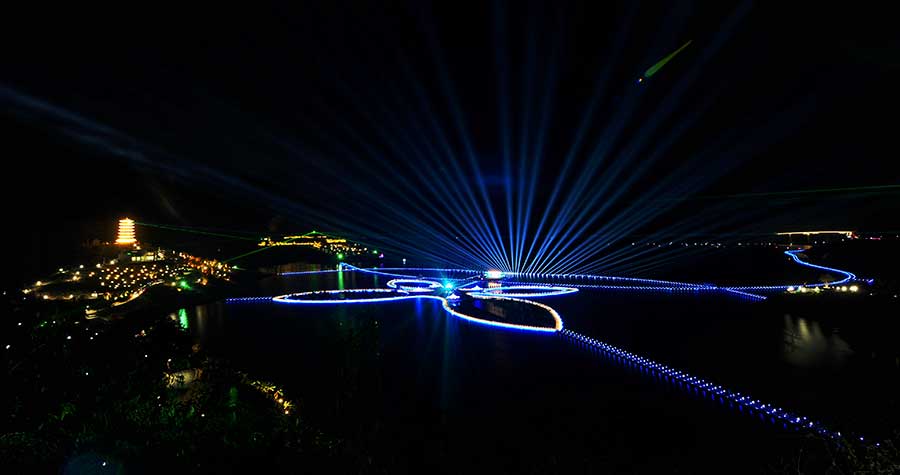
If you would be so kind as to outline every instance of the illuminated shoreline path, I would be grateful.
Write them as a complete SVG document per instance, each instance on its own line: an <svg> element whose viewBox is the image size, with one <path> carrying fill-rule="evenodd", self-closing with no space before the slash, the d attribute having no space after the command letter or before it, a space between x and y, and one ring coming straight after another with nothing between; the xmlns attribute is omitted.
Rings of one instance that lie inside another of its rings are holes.
<svg viewBox="0 0 900 475"><path fill-rule="evenodd" d="M386 288L308 291L269 297L229 298L225 302L270 302L300 305L334 305L374 303L424 298L440 301L445 312L466 321L500 329L544 333L556 333L576 346L608 357L626 366L650 373L685 390L701 395L789 428L812 432L839 442L848 438L821 423L673 368L564 327L561 316L549 305L529 300L575 293L581 288L639 292L698 293L716 292L755 301L766 300L759 292L788 291L799 288L815 288L839 285L857 280L853 273L807 262L798 257L802 250L789 250L784 253L800 265L837 274L842 278L826 283L720 287L716 285L583 274L556 274L483 272L469 269L409 268L387 268L367 269L341 263L339 269L331 270L281 273L282 276L303 275L349 271L361 272L392 277ZM542 309L550 315L552 322L542 326L503 322L467 314L459 308L462 300L488 300L513 302ZM393 272L452 272L470 276L462 279L433 279ZM544 281L539 283L509 282L508 279L532 279ZM483 288L478 285L485 280L493 281ZM864 437L854 436L853 441L865 442Z"/></svg>

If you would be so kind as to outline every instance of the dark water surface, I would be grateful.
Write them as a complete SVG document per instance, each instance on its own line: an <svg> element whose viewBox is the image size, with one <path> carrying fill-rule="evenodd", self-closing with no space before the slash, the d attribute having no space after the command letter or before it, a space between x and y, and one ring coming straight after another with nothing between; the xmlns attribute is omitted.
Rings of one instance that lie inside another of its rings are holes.
<svg viewBox="0 0 900 475"><path fill-rule="evenodd" d="M191 329L210 353L223 355L254 376L276 382L298 398L304 418L325 430L361 438L393 467L415 470L436 462L444 472L496 469L504 472L593 471L754 471L779 468L780 460L793 458L804 436L691 393L581 349L557 335L503 330L465 322L445 313L437 300L417 300L387 303L332 306L255 303L220 303L187 309ZM866 296L773 298L760 304L718 295L677 295L584 290L575 294L539 299L559 311L567 328L598 339L846 431L881 437L900 425L897 397L900 381L896 345L877 336L898 331L891 315L879 315L876 307L866 306ZM385 287L386 278L344 271L336 274L273 278L262 283L259 295L273 295L294 290Z"/></svg>

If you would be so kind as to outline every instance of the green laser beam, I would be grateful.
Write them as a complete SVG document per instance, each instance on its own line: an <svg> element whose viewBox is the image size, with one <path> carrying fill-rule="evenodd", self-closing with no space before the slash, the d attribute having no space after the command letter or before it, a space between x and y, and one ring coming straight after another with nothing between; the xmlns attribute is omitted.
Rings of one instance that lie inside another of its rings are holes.
<svg viewBox="0 0 900 475"><path fill-rule="evenodd" d="M231 258L225 260L222 262L226 263L261 252L277 247L279 246L265 246ZM313 234L320 234L325 235L324 233L320 233L314 230L309 232L296 236L286 240L286 242L292 241L295 239Z"/></svg>
<svg viewBox="0 0 900 475"><path fill-rule="evenodd" d="M254 238L217 233L206 231L202 231L190 228L167 225L154 224L150 223L137 222L134 224L145 226L175 231L187 232L189 233L207 235L242 240L258 241L262 238ZM292 241L295 239L315 234L323 236L327 238L338 238L351 240L355 242L360 242L349 238L342 236L320 232L316 230L315 230L289 238L286 242ZM266 246L230 258L222 261L226 263L252 255L278 246Z"/></svg>
<svg viewBox="0 0 900 475"><path fill-rule="evenodd" d="M645 78L649 78L676 56L679 53L691 44L692 40L688 40L685 44L673 52L666 56L646 70L643 75Z"/></svg>
<svg viewBox="0 0 900 475"><path fill-rule="evenodd" d="M756 197L771 196L784 196L802 194L828 193L858 191L862 192L883 191L900 191L900 184L886 185L863 186L849 187L823 188L804 190L769 192L744 193L727 195L710 195L693 197L688 199L705 199L728 198Z"/></svg>
<svg viewBox="0 0 900 475"><path fill-rule="evenodd" d="M189 233L206 235L234 239L243 240L258 241L260 238L255 238L231 235L198 230L190 228L156 224L139 222L135 222L136 225L151 227L175 231L187 232Z"/></svg>
<svg viewBox="0 0 900 475"><path fill-rule="evenodd" d="M286 242L292 241L295 239L314 234L324 236L327 238L336 238L345 239L368 246L369 244L340 235L320 232L316 230L311 231L300 235L298 235L286 240ZM225 260L222 262L228 263L232 261L246 257L279 246L266 246L248 252ZM343 257L337 257L339 260L343 260ZM342 254L338 255L342 256Z"/></svg>

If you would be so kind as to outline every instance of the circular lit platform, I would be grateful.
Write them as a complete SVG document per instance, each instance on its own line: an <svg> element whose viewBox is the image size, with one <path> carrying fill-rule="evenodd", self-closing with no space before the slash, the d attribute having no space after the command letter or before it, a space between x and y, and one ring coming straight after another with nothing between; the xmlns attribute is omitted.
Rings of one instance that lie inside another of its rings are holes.
<svg viewBox="0 0 900 475"><path fill-rule="evenodd" d="M412 292L430 292L436 289L442 288L442 284L434 281L422 279L394 279L387 282L386 284L389 288Z"/></svg>
<svg viewBox="0 0 900 475"><path fill-rule="evenodd" d="M473 292L469 292L471 296L498 296L528 298L546 297L551 296L570 294L578 291L578 288L555 286L525 285L513 285L488 288Z"/></svg>
<svg viewBox="0 0 900 475"><path fill-rule="evenodd" d="M406 291L395 289L348 289L344 290L336 290L314 291L294 293L273 297L273 301L281 303L306 304L362 303L391 301L406 298L417 298Z"/></svg>

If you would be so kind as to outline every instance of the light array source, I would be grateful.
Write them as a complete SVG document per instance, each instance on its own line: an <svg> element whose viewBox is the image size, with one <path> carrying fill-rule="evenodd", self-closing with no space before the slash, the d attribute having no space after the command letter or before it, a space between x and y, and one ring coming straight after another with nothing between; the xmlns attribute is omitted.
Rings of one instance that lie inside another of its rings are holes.
<svg viewBox="0 0 900 475"><path fill-rule="evenodd" d="M118 231L117 238L115 242L118 245L131 245L136 243L135 222L127 217L120 220L118 224Z"/></svg>

